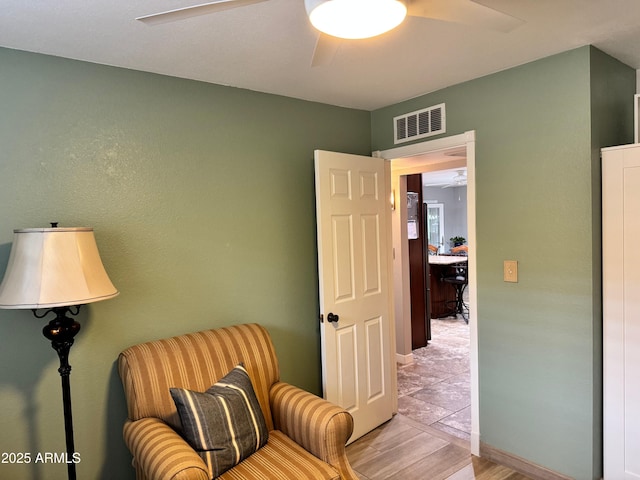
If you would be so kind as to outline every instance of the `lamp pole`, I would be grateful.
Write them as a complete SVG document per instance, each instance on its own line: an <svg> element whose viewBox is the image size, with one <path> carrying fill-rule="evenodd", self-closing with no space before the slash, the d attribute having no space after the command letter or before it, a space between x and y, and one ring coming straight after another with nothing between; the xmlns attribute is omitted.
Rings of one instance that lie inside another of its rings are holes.
<svg viewBox="0 0 640 480"><path fill-rule="evenodd" d="M70 385L70 379L71 367L68 360L70 349L74 342L75 335L79 332L81 325L76 321L66 315L68 312L72 314L70 307L56 307L46 311L43 315L38 315L36 310L32 311L37 318L42 318L50 312L56 313L56 318L50 321L43 329L43 335L51 341L52 348L57 352L60 362L60 366L58 370L61 377L66 445L66 460L69 480L76 480L76 472L74 439ZM77 306L76 315L79 311L80 306Z"/></svg>

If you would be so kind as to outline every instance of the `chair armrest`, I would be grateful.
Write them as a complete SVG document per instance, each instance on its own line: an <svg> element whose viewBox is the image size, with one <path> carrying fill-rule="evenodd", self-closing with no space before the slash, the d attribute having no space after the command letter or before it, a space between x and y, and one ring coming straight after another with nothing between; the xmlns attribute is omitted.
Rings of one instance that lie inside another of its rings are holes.
<svg viewBox="0 0 640 480"><path fill-rule="evenodd" d="M350 466L345 449L346 443L353 431L353 417L346 410L303 390L283 382L277 382L270 389L270 401L275 427L315 456L331 465L340 472L342 480L358 480L357 476Z"/></svg>
<svg viewBox="0 0 640 480"><path fill-rule="evenodd" d="M123 430L125 443L133 455L136 470L142 472L145 479L152 480L209 480L209 475L207 467L204 461L195 451L175 430L158 418L147 417L136 421L126 421Z"/></svg>

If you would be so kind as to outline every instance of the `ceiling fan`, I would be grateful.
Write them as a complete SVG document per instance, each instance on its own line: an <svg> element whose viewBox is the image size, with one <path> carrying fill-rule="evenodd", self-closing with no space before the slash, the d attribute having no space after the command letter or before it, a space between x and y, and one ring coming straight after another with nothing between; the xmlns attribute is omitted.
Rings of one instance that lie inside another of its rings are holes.
<svg viewBox="0 0 640 480"><path fill-rule="evenodd" d="M512 31L524 22L519 19L484 5L487 0L304 0L311 23L320 31L313 57L312 66L319 66L329 64L343 39L365 38L383 33L402 23L405 16L420 17L474 26L506 33ZM398 7L402 10L402 15L397 17L389 27L384 30L365 36L346 36L329 31L321 26L317 20L320 11L329 11L325 18L345 18L347 14L336 14L326 7L345 6L351 9L348 15L358 23L368 20L374 4L391 5L394 11L383 15L387 19L396 15ZM161 24L264 2L269 0L217 0L181 8L140 16L135 19L150 25Z"/></svg>
<svg viewBox="0 0 640 480"><path fill-rule="evenodd" d="M446 181L449 182L443 185L443 182L430 184L423 185L427 187L432 187L439 186L442 188L446 188L466 186L467 182L466 169L456 170L456 175Z"/></svg>

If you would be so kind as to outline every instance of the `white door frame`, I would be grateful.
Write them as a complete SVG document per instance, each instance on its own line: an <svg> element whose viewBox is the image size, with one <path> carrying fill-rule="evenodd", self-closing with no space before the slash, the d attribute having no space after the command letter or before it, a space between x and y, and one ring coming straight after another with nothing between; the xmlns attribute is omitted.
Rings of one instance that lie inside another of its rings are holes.
<svg viewBox="0 0 640 480"><path fill-rule="evenodd" d="M469 284L468 288L469 294L470 362L471 414L472 426L470 448L472 454L479 456L480 444L479 419L478 331L477 326L477 280L475 176L475 131L469 131L462 134L376 152L373 155L389 160L391 165L391 187L395 205L399 205L406 196L406 175L466 165L467 169L467 203ZM409 338L409 349L399 355L399 362L411 361L410 332L410 301L407 237L406 228L400 228L406 224L406 218L403 219L403 208L395 209L392 218L392 233L393 237L391 257L394 265L394 309L396 324L395 336L401 340ZM462 146L466 146L466 161L455 160L437 164L419 156L430 153Z"/></svg>

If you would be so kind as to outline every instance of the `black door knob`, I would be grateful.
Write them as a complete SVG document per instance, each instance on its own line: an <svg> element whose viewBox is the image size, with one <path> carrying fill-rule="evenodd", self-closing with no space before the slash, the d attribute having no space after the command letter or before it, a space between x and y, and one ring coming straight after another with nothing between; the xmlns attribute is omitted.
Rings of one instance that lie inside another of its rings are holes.
<svg viewBox="0 0 640 480"><path fill-rule="evenodd" d="M339 317L337 314L329 313L327 317L328 321L331 322L337 322L339 321Z"/></svg>

